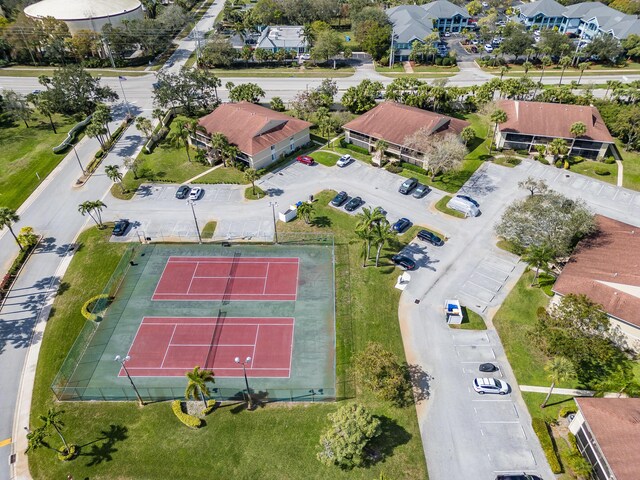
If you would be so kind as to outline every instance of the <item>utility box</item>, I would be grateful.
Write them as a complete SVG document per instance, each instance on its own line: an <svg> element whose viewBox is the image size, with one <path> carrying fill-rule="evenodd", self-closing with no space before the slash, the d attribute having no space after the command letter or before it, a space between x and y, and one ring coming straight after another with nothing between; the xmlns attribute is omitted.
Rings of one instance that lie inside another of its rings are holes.
<svg viewBox="0 0 640 480"><path fill-rule="evenodd" d="M446 319L448 324L461 324L463 320L463 314L461 308L460 302L457 300L452 300L450 299L445 301L445 307Z"/></svg>
<svg viewBox="0 0 640 480"><path fill-rule="evenodd" d="M297 216L297 207L293 205L291 205L287 211L283 212L279 212L278 214L279 220L286 223L296 218Z"/></svg>

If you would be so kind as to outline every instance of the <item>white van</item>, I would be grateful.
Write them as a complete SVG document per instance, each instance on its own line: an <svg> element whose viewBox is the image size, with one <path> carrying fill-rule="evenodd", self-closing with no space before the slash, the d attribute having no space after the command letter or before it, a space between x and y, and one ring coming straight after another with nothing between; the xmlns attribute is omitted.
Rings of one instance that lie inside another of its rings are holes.
<svg viewBox="0 0 640 480"><path fill-rule="evenodd" d="M447 208L458 211L462 213L467 217L475 217L479 215L480 211L478 207L471 202L463 198L462 198L456 196L451 198L447 204Z"/></svg>

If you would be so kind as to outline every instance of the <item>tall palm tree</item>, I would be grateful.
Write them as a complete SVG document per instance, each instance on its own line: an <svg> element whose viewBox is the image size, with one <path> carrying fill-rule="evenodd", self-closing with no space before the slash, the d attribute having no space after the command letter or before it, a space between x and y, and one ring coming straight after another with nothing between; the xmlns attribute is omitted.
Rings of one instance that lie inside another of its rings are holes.
<svg viewBox="0 0 640 480"><path fill-rule="evenodd" d="M105 203L100 200L96 200L92 202L91 201L91 205L92 209L96 214L98 221L98 226L102 227L103 225L101 214L103 209L108 207Z"/></svg>
<svg viewBox="0 0 640 480"><path fill-rule="evenodd" d="M215 132L211 134L210 139L211 147L214 153L214 156L218 159L223 159L223 153L229 145L229 142L227 138L223 133L219 132ZM225 166L227 166L226 163L225 161Z"/></svg>
<svg viewBox="0 0 640 480"><path fill-rule="evenodd" d="M297 207L297 211L300 216L304 219L305 223L310 224L311 222L311 217L313 213L314 209L314 207L313 203L309 202L304 202L299 206Z"/></svg>
<svg viewBox="0 0 640 480"><path fill-rule="evenodd" d="M363 268L367 266L367 261L370 255L370 246L373 239L373 234L371 230L356 230L355 232L359 239L362 240L362 246Z"/></svg>
<svg viewBox="0 0 640 480"><path fill-rule="evenodd" d="M544 401L540 406L541 408L545 408L556 384L557 383L566 381L574 377L576 373L573 365L571 361L565 357L555 357L546 363L544 369L548 374L548 378L552 382L548 393Z"/></svg>
<svg viewBox="0 0 640 480"><path fill-rule="evenodd" d="M379 222L375 224L372 230L373 238L373 242L377 247L375 265L377 268L379 264L379 259L381 251L385 244L386 244L396 236L391 227L388 221L384 220Z"/></svg>
<svg viewBox="0 0 640 480"><path fill-rule="evenodd" d="M578 64L578 67L580 71L580 74L579 79L577 83L579 85L581 81L584 71L589 67L590 63L588 62L582 62Z"/></svg>
<svg viewBox="0 0 640 480"><path fill-rule="evenodd" d="M577 138L585 135L587 130L586 125L582 122L576 122L571 125L570 130L573 140L569 151L572 152Z"/></svg>
<svg viewBox="0 0 640 480"><path fill-rule="evenodd" d="M255 197L256 194L255 185L255 181L260 178L259 177L256 170L252 168L249 168L244 171L244 179L252 184L252 192Z"/></svg>
<svg viewBox="0 0 640 480"><path fill-rule="evenodd" d="M508 117L505 111L501 109L497 109L491 113L490 119L493 124L494 122L494 130L492 139L490 141L490 148L489 153L491 156L493 144L496 136L498 125L503 123L507 121Z"/></svg>
<svg viewBox="0 0 640 480"><path fill-rule="evenodd" d="M366 258L370 258L371 237L370 235L373 225L385 219L385 217L380 207L371 208L363 207L361 213L356 214L356 232L361 231L367 233L367 241Z"/></svg>
<svg viewBox="0 0 640 480"><path fill-rule="evenodd" d="M562 69L560 78L558 86L562 84L562 80L566 69L567 68L572 64L572 58L568 56L564 56L560 58L559 63L559 64L562 68Z"/></svg>
<svg viewBox="0 0 640 480"><path fill-rule="evenodd" d="M53 408L49 408L49 409L45 415L39 415L39 419L44 423L44 428L52 427L60 438L64 446L65 452L68 452L69 448L66 440L62 434L62 429L64 428L64 424L60 416L65 412L62 410L57 410Z"/></svg>
<svg viewBox="0 0 640 480"><path fill-rule="evenodd" d="M100 226L100 225L97 219L93 214L93 202L90 201L86 201L78 205L78 212L83 216L87 215L88 214L96 224L96 225Z"/></svg>
<svg viewBox="0 0 640 480"><path fill-rule="evenodd" d="M191 162L190 150L189 137L189 131L187 123L181 119L176 120L175 130L171 134L168 139L169 141L174 147L179 148L183 146L185 148L189 162Z"/></svg>
<svg viewBox="0 0 640 480"><path fill-rule="evenodd" d="M612 95L614 91L622 86L622 82L617 80L608 80L606 81L607 87L604 98L606 99L608 96L610 89L611 91Z"/></svg>
<svg viewBox="0 0 640 480"><path fill-rule="evenodd" d="M158 119L159 122L162 123L164 118L165 113L162 109L158 108L154 108L156 109L153 109L152 114L153 117Z"/></svg>
<svg viewBox="0 0 640 480"><path fill-rule="evenodd" d="M240 149L235 145L230 144L223 150L223 157L225 161L225 164L229 164L226 162L231 162L235 167L237 157L242 153Z"/></svg>
<svg viewBox="0 0 640 480"><path fill-rule="evenodd" d="M531 267L535 269L535 274L530 286L533 286L538 278L541 269L547 273L549 270L549 264L554 258L554 253L550 246L546 244L540 245L532 245L528 247L522 257L522 260L526 262Z"/></svg>
<svg viewBox="0 0 640 480"><path fill-rule="evenodd" d="M23 248L18 239L12 227L14 223L18 222L20 219L19 215L17 214L15 210L8 207L0 207L0 229L7 227L14 238L19 247L22 252Z"/></svg>
<svg viewBox="0 0 640 480"><path fill-rule="evenodd" d="M144 134L148 141L153 131L153 127L150 120L146 117L138 116L135 122L135 127Z"/></svg>
<svg viewBox="0 0 640 480"><path fill-rule="evenodd" d="M207 386L207 382L215 383L213 371L205 370L201 370L199 366L195 366L193 370L186 373L186 375L188 382L185 392L185 397L187 400L191 398L195 400L199 396L203 402L205 409L207 406L205 397L211 395Z"/></svg>
<svg viewBox="0 0 640 480"><path fill-rule="evenodd" d="M529 70L532 68L533 64L527 60L522 65L524 72L524 76L526 79Z"/></svg>
<svg viewBox="0 0 640 480"><path fill-rule="evenodd" d="M553 155L555 162L560 156L564 156L568 151L567 144L565 140L561 138L556 138L548 144L548 152Z"/></svg>
<svg viewBox="0 0 640 480"><path fill-rule="evenodd" d="M123 178L123 174L120 171L118 165L106 165L105 168L105 172L108 178L114 182L114 183L118 183L123 194L125 190L122 182Z"/></svg>
<svg viewBox="0 0 640 480"><path fill-rule="evenodd" d="M539 80L539 82L542 82L542 79L545 72L545 68L546 68L552 64L552 59L548 55L544 55L541 60L541 64L542 68L541 73Z"/></svg>

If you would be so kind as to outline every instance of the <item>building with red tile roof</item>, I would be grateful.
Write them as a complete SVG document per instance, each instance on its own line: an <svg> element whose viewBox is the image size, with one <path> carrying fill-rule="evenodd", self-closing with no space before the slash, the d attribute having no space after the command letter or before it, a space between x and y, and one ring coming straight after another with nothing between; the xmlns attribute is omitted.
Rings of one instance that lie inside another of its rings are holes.
<svg viewBox="0 0 640 480"><path fill-rule="evenodd" d="M596 214L597 232L579 243L553 287L553 291L559 295L576 294L583 294L602 306L604 311L610 316L612 325L624 333L631 348L640 349L640 228Z"/></svg>
<svg viewBox="0 0 640 480"><path fill-rule="evenodd" d="M359 117L344 125L345 135L345 140L349 143L365 148L370 151L374 150L377 140L385 140L389 145L386 152L399 158L404 161L415 164L421 165L420 152L415 152L405 147L405 139L421 129L426 129L433 135L443 135L447 133L459 134L469 123L465 121L430 111L393 102L383 102Z"/></svg>
<svg viewBox="0 0 640 480"><path fill-rule="evenodd" d="M223 104L207 115L199 119L198 124L205 132L196 132L196 136L192 139L196 145L210 147L210 136L218 132L224 134L230 143L237 146L242 153L238 159L244 161L252 168L261 169L302 147L310 142L310 123L249 102Z"/></svg>
<svg viewBox="0 0 640 480"><path fill-rule="evenodd" d="M575 435L578 450L593 467L593 478L600 480L640 480L640 451L637 447L640 443L640 398L602 398L580 397L575 399L579 410L569 426L570 431Z"/></svg>
<svg viewBox="0 0 640 480"><path fill-rule="evenodd" d="M565 139L570 148L569 155L579 156L594 160L611 156L616 159L621 159L613 139L596 107L586 106L512 100L502 100L496 105L507 113L507 121L498 125L495 141L498 148L535 152L535 145L546 145L556 138ZM587 127L584 135L574 138L570 131L572 124L581 122Z"/></svg>

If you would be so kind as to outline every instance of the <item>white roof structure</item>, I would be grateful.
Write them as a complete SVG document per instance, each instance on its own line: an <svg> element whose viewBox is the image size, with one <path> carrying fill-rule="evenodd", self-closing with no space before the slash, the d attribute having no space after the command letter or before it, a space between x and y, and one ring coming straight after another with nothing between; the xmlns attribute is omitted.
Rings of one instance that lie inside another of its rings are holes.
<svg viewBox="0 0 640 480"><path fill-rule="evenodd" d="M110 17L124 14L135 10L141 8L141 4L139 0L44 0L37 3L25 7L24 11L28 16L41 18L49 16L61 20L78 20L92 18Z"/></svg>

